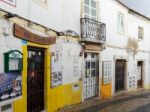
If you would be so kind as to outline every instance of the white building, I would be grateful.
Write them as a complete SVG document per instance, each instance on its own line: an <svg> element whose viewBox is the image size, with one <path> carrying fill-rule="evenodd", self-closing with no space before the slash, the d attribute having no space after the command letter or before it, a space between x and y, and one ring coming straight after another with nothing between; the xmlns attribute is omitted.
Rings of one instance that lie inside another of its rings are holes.
<svg viewBox="0 0 150 112"><path fill-rule="evenodd" d="M95 97L106 98L121 92L128 91L132 91L141 88L150 89L150 79L149 75L150 71L150 49L149 45L150 39L150 18L143 15L130 8L121 2L114 0L26 0L9 2L9 0L0 0L0 62L3 62L5 57L3 53L10 53L14 50L22 53L23 67L22 72L15 71L11 72L5 71L5 64L0 64L0 76L10 77L11 80L15 82L13 76L18 80L21 76L21 94L17 93L11 88L8 93L0 91L0 98L1 112L6 105L15 112L21 112L45 110L48 112L53 112L62 107L82 102L90 98ZM5 85L1 79L0 81L0 85ZM17 64L11 66L14 70L13 66L18 67ZM41 92L39 95L37 87ZM0 86L1 90L5 89ZM39 102L41 103L35 103L35 101ZM38 70L42 70L39 73ZM14 83L10 83L11 86Z"/></svg>

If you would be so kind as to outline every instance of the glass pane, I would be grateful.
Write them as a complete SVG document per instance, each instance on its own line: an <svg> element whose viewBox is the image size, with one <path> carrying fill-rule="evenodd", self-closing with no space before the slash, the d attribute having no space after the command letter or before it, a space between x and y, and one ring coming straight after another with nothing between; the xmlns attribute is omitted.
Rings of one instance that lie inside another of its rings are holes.
<svg viewBox="0 0 150 112"><path fill-rule="evenodd" d="M86 14L85 13L85 18L90 18L90 16Z"/></svg>
<svg viewBox="0 0 150 112"><path fill-rule="evenodd" d="M84 6L84 12L88 14L90 14L90 10L88 6Z"/></svg>
<svg viewBox="0 0 150 112"><path fill-rule="evenodd" d="M95 62L91 62L91 68L95 68L96 64Z"/></svg>
<svg viewBox="0 0 150 112"><path fill-rule="evenodd" d="M84 0L84 3L88 5L89 5L89 0Z"/></svg>
<svg viewBox="0 0 150 112"><path fill-rule="evenodd" d="M95 9L91 9L91 15L96 17L96 10Z"/></svg>
<svg viewBox="0 0 150 112"><path fill-rule="evenodd" d="M92 20L96 20L96 17L91 17Z"/></svg>
<svg viewBox="0 0 150 112"><path fill-rule="evenodd" d="M90 69L90 62L86 62L86 69Z"/></svg>
<svg viewBox="0 0 150 112"><path fill-rule="evenodd" d="M91 0L91 7L96 8L96 1L95 0Z"/></svg>
<svg viewBox="0 0 150 112"><path fill-rule="evenodd" d="M91 72L91 76L94 77L96 76L96 74L95 70L92 70Z"/></svg>

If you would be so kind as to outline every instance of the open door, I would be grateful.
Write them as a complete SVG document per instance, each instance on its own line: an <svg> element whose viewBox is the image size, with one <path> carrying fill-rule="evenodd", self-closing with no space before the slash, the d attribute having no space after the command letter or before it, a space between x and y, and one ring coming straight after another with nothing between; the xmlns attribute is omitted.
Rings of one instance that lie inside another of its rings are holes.
<svg viewBox="0 0 150 112"><path fill-rule="evenodd" d="M142 67L143 63L144 62L140 61L138 62L137 63L137 84L138 88L142 88L143 86L143 78L142 80L143 75L142 71L143 67L143 65Z"/></svg>

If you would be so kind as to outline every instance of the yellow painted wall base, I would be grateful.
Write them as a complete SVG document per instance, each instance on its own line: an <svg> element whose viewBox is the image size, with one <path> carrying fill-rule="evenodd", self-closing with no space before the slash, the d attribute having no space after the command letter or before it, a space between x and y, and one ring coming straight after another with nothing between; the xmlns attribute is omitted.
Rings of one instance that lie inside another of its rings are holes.
<svg viewBox="0 0 150 112"><path fill-rule="evenodd" d="M48 46L40 45L28 42L28 44L22 46L23 58L23 63L22 80L22 98L16 101L14 101L14 112L27 112L27 77L27 55L28 57L27 45L38 47L46 48L45 49L45 55L46 53L45 60L45 71L44 78L45 84L44 82L45 93L44 97L45 101L45 110L48 112L56 112L58 109L63 107L67 105L71 105L76 104L81 102L82 98L82 85L81 87L82 82L81 81L77 83L68 84L62 85L58 87L52 88L50 88L50 84L51 68L50 66L51 62L50 56L51 57L50 51ZM80 87L74 90L73 88L75 84L79 86Z"/></svg>
<svg viewBox="0 0 150 112"><path fill-rule="evenodd" d="M104 99L108 98L112 96L112 84L111 83L109 84L103 85L105 84L101 83L101 91L100 89L101 94L101 98ZM101 80L101 82L102 82L102 81Z"/></svg>
<svg viewBox="0 0 150 112"><path fill-rule="evenodd" d="M76 104L81 102L82 98L82 91L81 84L82 84L80 81L79 85L79 89L77 90L73 90L73 88L74 82L73 84L69 84L63 85L59 87L54 88L50 90L50 95L51 93L50 97L48 105L49 105L48 108L48 112L54 112L58 110L58 109L68 105L71 105Z"/></svg>

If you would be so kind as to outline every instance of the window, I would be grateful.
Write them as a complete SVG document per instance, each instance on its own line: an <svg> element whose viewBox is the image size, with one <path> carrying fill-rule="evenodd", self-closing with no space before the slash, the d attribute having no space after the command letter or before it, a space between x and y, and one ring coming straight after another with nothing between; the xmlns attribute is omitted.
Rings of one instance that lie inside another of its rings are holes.
<svg viewBox="0 0 150 112"><path fill-rule="evenodd" d="M125 29L124 20L124 16L120 11L118 14L118 32L120 33L124 33L124 27Z"/></svg>
<svg viewBox="0 0 150 112"><path fill-rule="evenodd" d="M49 1L45 0L32 0L35 1L37 3L41 6L47 8L47 2Z"/></svg>
<svg viewBox="0 0 150 112"><path fill-rule="evenodd" d="M139 39L143 39L144 37L144 31L143 27L140 27L139 25L138 30L138 37Z"/></svg>
<svg viewBox="0 0 150 112"><path fill-rule="evenodd" d="M87 18L95 20L97 20L97 4L96 0L84 0L84 17Z"/></svg>

